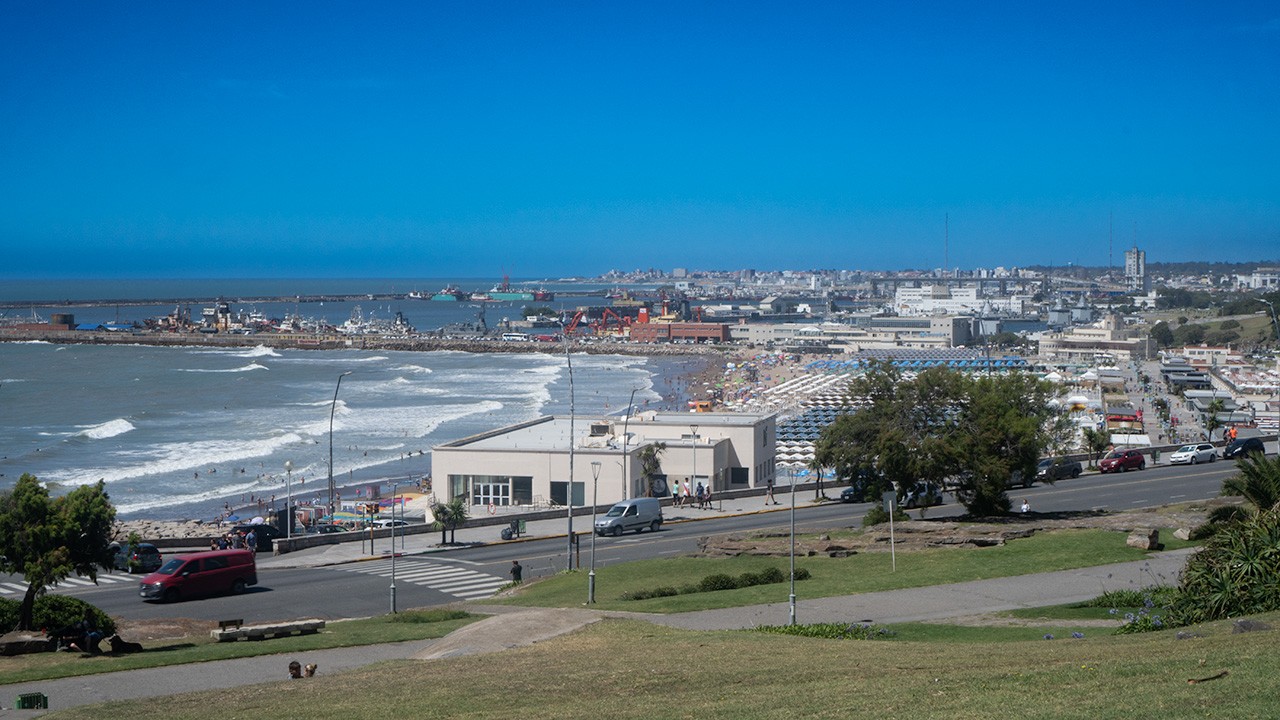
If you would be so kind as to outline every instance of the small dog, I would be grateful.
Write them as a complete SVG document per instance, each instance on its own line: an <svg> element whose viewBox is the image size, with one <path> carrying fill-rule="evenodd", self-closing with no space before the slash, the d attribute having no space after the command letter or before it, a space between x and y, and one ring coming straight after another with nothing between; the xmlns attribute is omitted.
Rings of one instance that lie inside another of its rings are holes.
<svg viewBox="0 0 1280 720"><path fill-rule="evenodd" d="M304 668L303 676L309 678L314 676L318 668L318 665L314 663L306 664Z"/></svg>
<svg viewBox="0 0 1280 720"><path fill-rule="evenodd" d="M121 654L134 653L143 652L143 647L140 643L125 641L118 635L113 635L108 638L112 653Z"/></svg>

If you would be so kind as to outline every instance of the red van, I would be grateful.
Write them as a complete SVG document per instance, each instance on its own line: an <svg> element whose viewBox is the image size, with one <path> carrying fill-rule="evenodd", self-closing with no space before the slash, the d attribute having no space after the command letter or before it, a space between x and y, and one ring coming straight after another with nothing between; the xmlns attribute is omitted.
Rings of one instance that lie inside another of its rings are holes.
<svg viewBox="0 0 1280 720"><path fill-rule="evenodd" d="M140 596L147 600L160 600L171 602L186 598L226 593L237 594L243 593L248 586L257 584L256 566L253 554L246 549L201 552L173 557L156 571L143 578L140 583Z"/></svg>

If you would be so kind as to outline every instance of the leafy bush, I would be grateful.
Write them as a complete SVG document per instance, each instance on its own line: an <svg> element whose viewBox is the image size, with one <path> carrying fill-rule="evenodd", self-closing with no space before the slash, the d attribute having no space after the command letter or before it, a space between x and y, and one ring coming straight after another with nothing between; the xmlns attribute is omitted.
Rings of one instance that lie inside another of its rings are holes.
<svg viewBox="0 0 1280 720"><path fill-rule="evenodd" d="M645 590L639 590L632 592L623 593L619 598L624 601L633 600L640 600L660 597L675 596L683 592L671 586L666 586Z"/></svg>
<svg viewBox="0 0 1280 720"><path fill-rule="evenodd" d="M828 639L845 639L868 640L893 638L897 635L892 630L867 623L844 624L840 623L818 623L818 624L771 626L757 626L755 631L777 634Z"/></svg>
<svg viewBox="0 0 1280 720"><path fill-rule="evenodd" d="M884 510L882 505L877 504L868 509L867 513L864 515L862 523L864 527L868 527L889 522L889 514ZM907 513L899 508L895 507L894 521L906 521L910 519Z"/></svg>
<svg viewBox="0 0 1280 720"><path fill-rule="evenodd" d="M405 612L401 612L391 616L392 622L409 623L416 624L442 622L470 617L470 613L461 610L441 609L432 609L430 610L417 610Z"/></svg>
<svg viewBox="0 0 1280 720"><path fill-rule="evenodd" d="M703 578L698 584L699 591L704 592L710 592L724 590L736 589L742 586L738 580L726 574L714 574Z"/></svg>
<svg viewBox="0 0 1280 720"><path fill-rule="evenodd" d="M1180 592L1173 606L1174 613L1182 621L1189 624L1280 609L1280 511L1264 510L1256 515L1221 527L1200 551L1190 557L1183 571Z"/></svg>
<svg viewBox="0 0 1280 720"><path fill-rule="evenodd" d="M116 625L111 617L91 604L77 598L59 595L41 595L35 599L32 612L33 630L51 630L66 627L82 620L87 610L92 613L97 627L106 636L116 633ZM19 618L20 601L0 598L0 633L8 632L16 628Z"/></svg>
<svg viewBox="0 0 1280 720"><path fill-rule="evenodd" d="M735 577L722 573L710 575L693 584L685 584L678 589L668 586L622 593L619 598L625 601L646 599L694 593L736 589L758 585L785 582L790 578L789 574L776 567L770 567L758 572L747 572ZM798 567L795 572L795 580L805 580L811 577L810 571Z"/></svg>

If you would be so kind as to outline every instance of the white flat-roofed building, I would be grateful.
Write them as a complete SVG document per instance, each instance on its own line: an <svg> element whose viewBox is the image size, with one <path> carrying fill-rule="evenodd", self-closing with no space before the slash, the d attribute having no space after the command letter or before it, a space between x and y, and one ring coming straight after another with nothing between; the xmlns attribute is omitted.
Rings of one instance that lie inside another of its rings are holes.
<svg viewBox="0 0 1280 720"><path fill-rule="evenodd" d="M433 447L432 472L441 502L465 495L473 506L514 506L537 507L591 504L595 463L599 463L595 492L599 506L648 494L642 484L641 454L648 445L665 445L659 456L660 472L652 490L655 496L671 496L671 484L688 481L692 490L700 482L716 492L765 486L775 475L776 415L770 414L705 413L664 413L649 411L623 417L576 416L571 424L569 416L548 416Z"/></svg>

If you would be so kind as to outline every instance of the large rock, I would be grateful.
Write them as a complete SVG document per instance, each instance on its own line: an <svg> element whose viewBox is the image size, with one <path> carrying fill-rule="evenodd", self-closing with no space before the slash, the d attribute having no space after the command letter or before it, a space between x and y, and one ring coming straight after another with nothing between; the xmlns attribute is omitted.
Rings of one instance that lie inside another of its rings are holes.
<svg viewBox="0 0 1280 720"><path fill-rule="evenodd" d="M1174 531L1174 538L1185 541L1189 540L1191 535L1191 529L1186 527L1181 527Z"/></svg>
<svg viewBox="0 0 1280 720"><path fill-rule="evenodd" d="M41 633L35 633L14 631L0 636L0 655L7 656L50 651L52 647L48 637Z"/></svg>
<svg viewBox="0 0 1280 720"><path fill-rule="evenodd" d="M1127 546L1147 550L1156 550L1159 546L1159 531L1156 529L1137 528L1132 531L1127 538L1126 542Z"/></svg>

